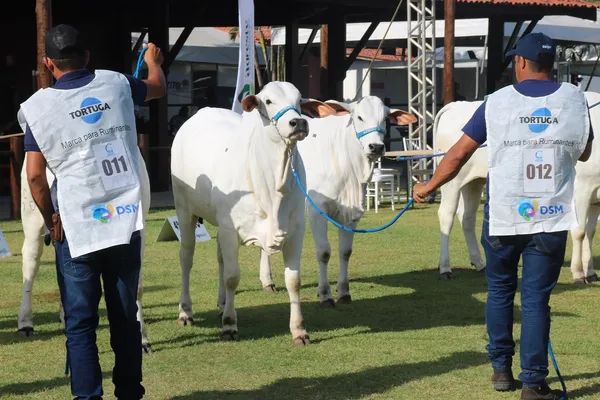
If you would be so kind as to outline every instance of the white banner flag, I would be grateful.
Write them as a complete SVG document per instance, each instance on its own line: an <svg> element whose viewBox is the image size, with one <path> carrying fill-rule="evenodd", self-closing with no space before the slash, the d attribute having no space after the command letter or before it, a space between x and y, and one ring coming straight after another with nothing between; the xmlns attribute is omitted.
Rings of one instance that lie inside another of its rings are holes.
<svg viewBox="0 0 600 400"><path fill-rule="evenodd" d="M239 55L238 72L235 96L233 100L232 110L241 114L243 112L241 102L245 97L251 94L255 94L255 77L254 54L255 48L254 29L254 5L253 0L238 0L239 16L239 30L240 38Z"/></svg>

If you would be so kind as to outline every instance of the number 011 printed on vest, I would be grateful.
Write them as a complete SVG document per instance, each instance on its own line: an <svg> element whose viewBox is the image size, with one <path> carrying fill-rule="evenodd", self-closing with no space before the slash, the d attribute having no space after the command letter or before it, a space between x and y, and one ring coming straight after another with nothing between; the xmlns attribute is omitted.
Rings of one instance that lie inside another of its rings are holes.
<svg viewBox="0 0 600 400"><path fill-rule="evenodd" d="M524 193L555 193L555 149L551 148L535 149L523 149L523 171Z"/></svg>
<svg viewBox="0 0 600 400"><path fill-rule="evenodd" d="M101 176L104 187L107 192L129 186L134 185L136 182L131 166L131 162L121 139L117 139L112 141L100 144L94 145L93 149L99 172Z"/></svg>

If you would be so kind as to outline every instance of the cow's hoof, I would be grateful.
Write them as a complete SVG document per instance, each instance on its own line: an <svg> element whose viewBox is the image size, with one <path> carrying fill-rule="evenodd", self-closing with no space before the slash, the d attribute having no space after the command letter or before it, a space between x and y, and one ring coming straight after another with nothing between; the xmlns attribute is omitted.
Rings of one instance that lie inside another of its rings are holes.
<svg viewBox="0 0 600 400"><path fill-rule="evenodd" d="M277 292L275 284L271 284L269 285L264 287L263 290L268 293L273 293Z"/></svg>
<svg viewBox="0 0 600 400"><path fill-rule="evenodd" d="M323 308L334 308L335 306L335 301L331 298L327 299L327 300L320 303L320 307Z"/></svg>
<svg viewBox="0 0 600 400"><path fill-rule="evenodd" d="M350 293L339 298L337 302L339 304L350 304L352 303L352 299Z"/></svg>
<svg viewBox="0 0 600 400"><path fill-rule="evenodd" d="M49 246L51 243L51 238L50 234L46 234L45 236L44 234L44 242L45 246Z"/></svg>
<svg viewBox="0 0 600 400"><path fill-rule="evenodd" d="M578 278L573 280L573 284L578 285L585 285L587 282L586 278Z"/></svg>
<svg viewBox="0 0 600 400"><path fill-rule="evenodd" d="M29 337L33 336L34 332L34 328L32 327L26 327L18 329L17 334L20 337Z"/></svg>
<svg viewBox="0 0 600 400"><path fill-rule="evenodd" d="M188 325L192 326L194 323L194 319L191 317L180 317L177 322L177 324L180 328L181 327Z"/></svg>
<svg viewBox="0 0 600 400"><path fill-rule="evenodd" d="M293 344L296 346L305 346L310 344L309 336L308 334L304 334L293 339Z"/></svg>
<svg viewBox="0 0 600 400"><path fill-rule="evenodd" d="M221 340L224 341L239 341L239 335L237 331L233 331L227 330L229 331L223 331L221 334Z"/></svg>
<svg viewBox="0 0 600 400"><path fill-rule="evenodd" d="M590 276L585 278L585 279L587 283L598 282L599 280L599 278L597 274L594 274Z"/></svg>
<svg viewBox="0 0 600 400"><path fill-rule="evenodd" d="M440 274L440 280L447 281L452 280L452 272L447 272Z"/></svg>
<svg viewBox="0 0 600 400"><path fill-rule="evenodd" d="M144 354L152 354L153 352L150 344L148 343L142 343L142 347Z"/></svg>

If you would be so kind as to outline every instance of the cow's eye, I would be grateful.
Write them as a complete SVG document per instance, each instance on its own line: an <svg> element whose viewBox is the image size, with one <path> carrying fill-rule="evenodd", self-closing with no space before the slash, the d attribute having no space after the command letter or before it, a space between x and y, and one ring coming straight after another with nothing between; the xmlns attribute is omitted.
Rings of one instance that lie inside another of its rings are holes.
<svg viewBox="0 0 600 400"><path fill-rule="evenodd" d="M360 117L358 117L359 121L363 121L362 117L358 116Z"/></svg>
<svg viewBox="0 0 600 400"><path fill-rule="evenodd" d="M272 101L267 99L266 102L267 105L271 105L272 103Z"/></svg>

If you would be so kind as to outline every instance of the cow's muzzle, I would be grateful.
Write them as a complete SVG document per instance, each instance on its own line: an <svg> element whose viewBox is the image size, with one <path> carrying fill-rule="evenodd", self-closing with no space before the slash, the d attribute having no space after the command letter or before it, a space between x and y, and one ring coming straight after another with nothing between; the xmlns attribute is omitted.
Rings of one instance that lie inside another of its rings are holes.
<svg viewBox="0 0 600 400"><path fill-rule="evenodd" d="M302 140L306 138L308 134L309 130L308 123L305 119L299 118L291 119L289 123L293 130L289 137L290 140Z"/></svg>

